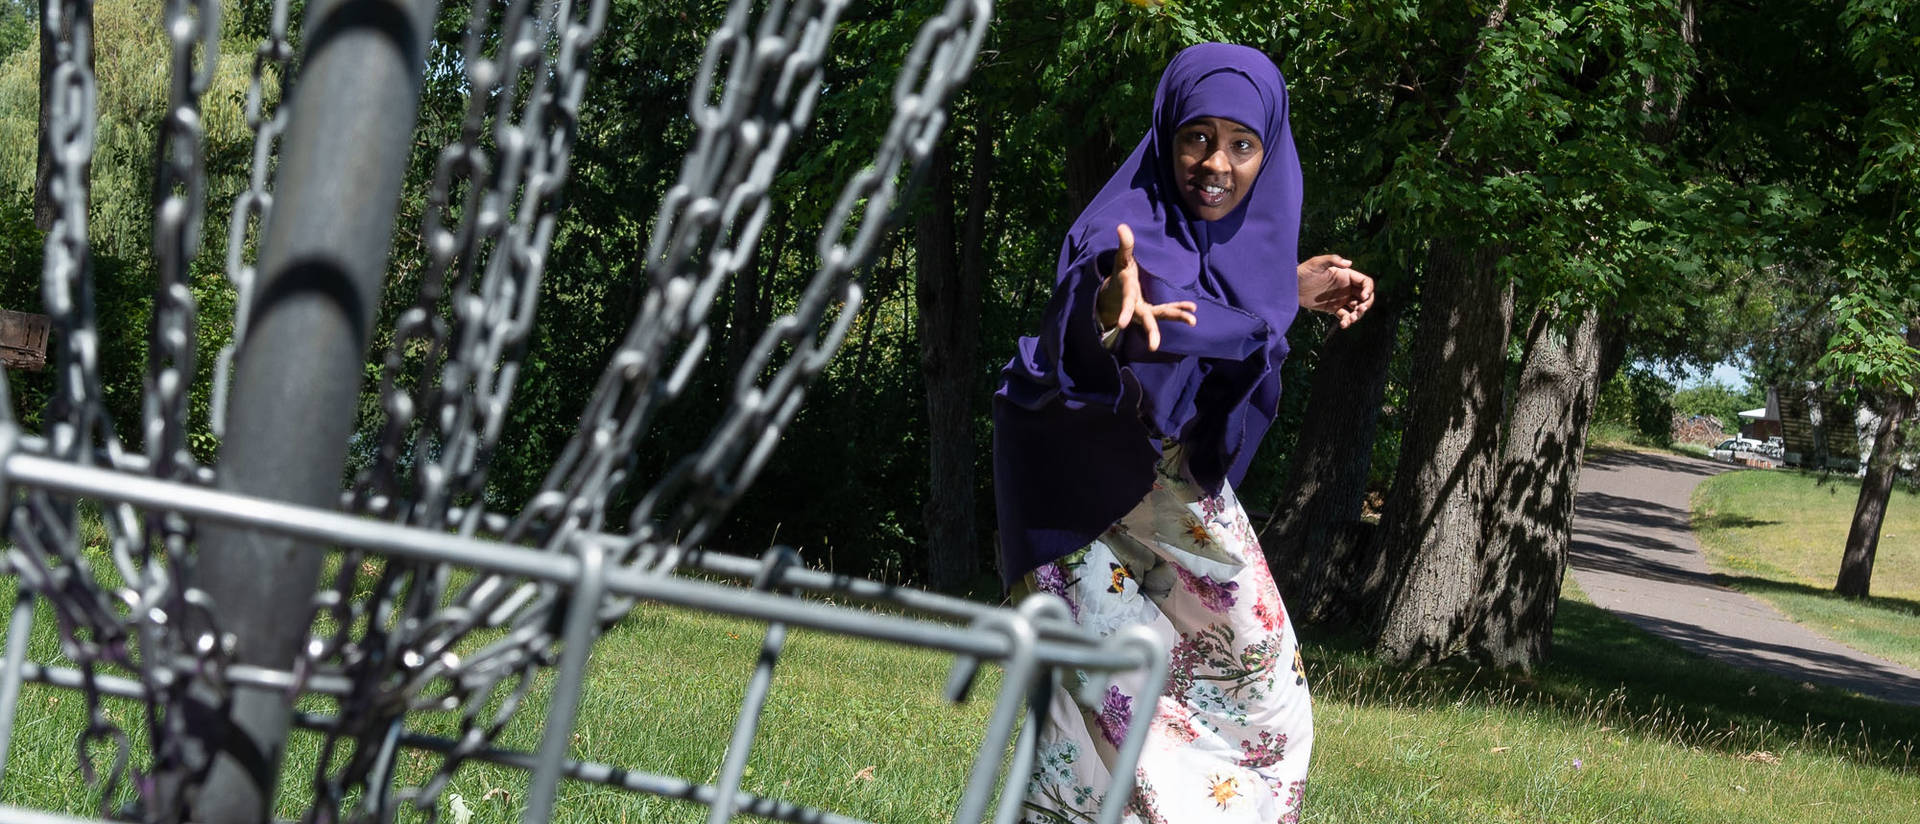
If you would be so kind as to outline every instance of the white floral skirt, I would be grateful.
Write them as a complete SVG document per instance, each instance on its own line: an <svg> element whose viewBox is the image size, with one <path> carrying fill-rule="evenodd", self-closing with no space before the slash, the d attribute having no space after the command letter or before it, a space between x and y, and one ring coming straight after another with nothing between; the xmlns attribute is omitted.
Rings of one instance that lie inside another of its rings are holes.
<svg viewBox="0 0 1920 824"><path fill-rule="evenodd" d="M1063 596L1081 624L1103 636L1131 624L1148 626L1172 648L1169 682L1152 715L1152 725L1135 773L1135 792L1124 821L1134 824L1187 824L1191 822L1297 822L1312 743L1311 704L1294 632L1247 516L1230 488L1210 497L1188 474L1177 448L1167 449L1151 493L1125 517L1087 547L1033 572L1027 580L1034 589ZM1109 766L1139 707L1137 682L1116 677L1097 706L1081 704L1067 684L1055 690L1026 801L1026 820L1040 824L1092 822L1111 779Z"/></svg>

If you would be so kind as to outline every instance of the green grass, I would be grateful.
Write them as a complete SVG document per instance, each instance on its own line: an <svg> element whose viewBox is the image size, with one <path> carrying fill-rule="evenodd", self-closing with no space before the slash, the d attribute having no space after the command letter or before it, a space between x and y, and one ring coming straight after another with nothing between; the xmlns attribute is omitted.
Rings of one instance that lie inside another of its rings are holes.
<svg viewBox="0 0 1920 824"><path fill-rule="evenodd" d="M1920 819L1920 763L1914 759L1920 714L1835 691L1814 689L1704 661L1639 632L1569 593L1556 626L1554 662L1528 677L1454 669L1402 672L1371 661L1351 638L1308 636L1307 650L1317 701L1317 740L1307 822L1701 822L1909 822ZM791 640L755 751L748 790L881 822L948 821L981 731L994 681L983 681L972 704L951 708L937 696L947 663L940 655L804 632ZM625 621L596 646L574 756L710 781L758 645L759 627L732 619L652 606ZM32 687L23 699L2 802L86 814L93 802L73 769L81 700L74 694ZM571 783L565 787L554 821L700 821L702 810L684 803ZM524 801L525 775L481 764L460 769L451 787L474 808L474 822L515 821ZM315 757L312 736L298 736L279 813L294 816ZM540 720L530 715L511 724L503 745L534 747ZM402 774L417 779L429 771L429 758L403 758ZM139 707L113 706L115 721L138 728ZM53 638L41 621L34 656L53 654ZM426 718L420 729L446 734L452 719Z"/></svg>
<svg viewBox="0 0 1920 824"><path fill-rule="evenodd" d="M1705 458L1709 457L1709 446L1685 442L1657 442L1632 427L1616 423L1596 422L1590 426L1587 435L1587 448L1590 453L1621 452L1642 452Z"/></svg>
<svg viewBox="0 0 1920 824"><path fill-rule="evenodd" d="M1725 583L1768 601L1796 621L1852 647L1915 668L1920 668L1920 494L1897 488L1890 501L1877 550L1870 599L1847 599L1832 593L1859 489L1856 478L1792 471L1740 471L1709 478L1696 489L1692 500L1694 529L1711 565Z"/></svg>

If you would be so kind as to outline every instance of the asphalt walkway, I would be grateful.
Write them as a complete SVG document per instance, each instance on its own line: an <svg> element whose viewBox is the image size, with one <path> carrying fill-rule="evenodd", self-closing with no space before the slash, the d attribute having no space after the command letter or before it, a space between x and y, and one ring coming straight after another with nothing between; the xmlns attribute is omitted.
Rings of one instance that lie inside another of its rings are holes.
<svg viewBox="0 0 1920 824"><path fill-rule="evenodd" d="M1595 603L1650 632L1696 652L1741 667L1769 672L1800 682L1818 682L1894 702L1920 707L1920 672L1853 650L1796 624L1768 604L1715 583L1689 525L1690 494L1702 479L1733 467L1700 460L1646 453L1618 452L1589 456L1575 503L1570 569L1576 583Z"/></svg>

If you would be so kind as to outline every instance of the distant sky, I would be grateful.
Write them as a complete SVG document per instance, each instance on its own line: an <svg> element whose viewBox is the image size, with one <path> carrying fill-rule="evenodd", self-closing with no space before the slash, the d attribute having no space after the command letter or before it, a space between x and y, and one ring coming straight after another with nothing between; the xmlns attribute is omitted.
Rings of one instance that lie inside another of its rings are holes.
<svg viewBox="0 0 1920 824"><path fill-rule="evenodd" d="M1719 382L1737 390L1745 387L1750 377L1743 367L1730 362L1724 362L1714 366L1709 370L1684 370L1679 374L1670 376L1678 386L1688 386L1704 383L1710 380Z"/></svg>

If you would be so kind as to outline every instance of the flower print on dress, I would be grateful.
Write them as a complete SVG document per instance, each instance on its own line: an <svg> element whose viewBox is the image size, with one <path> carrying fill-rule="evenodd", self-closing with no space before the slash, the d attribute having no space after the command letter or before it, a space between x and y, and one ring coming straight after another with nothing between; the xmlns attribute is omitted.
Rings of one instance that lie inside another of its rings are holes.
<svg viewBox="0 0 1920 824"><path fill-rule="evenodd" d="M1119 748L1132 722L1132 698L1122 692L1115 686L1109 685L1097 720L1103 735L1110 745Z"/></svg>
<svg viewBox="0 0 1920 824"><path fill-rule="evenodd" d="M1173 696L1163 696L1159 699L1158 708L1153 720L1153 731L1156 735L1150 739L1163 748L1173 749L1198 739L1199 732L1193 721L1191 712L1183 703Z"/></svg>
<svg viewBox="0 0 1920 824"><path fill-rule="evenodd" d="M1073 766L1079 759L1079 747L1071 741L1062 739L1049 742L1040 747L1037 753L1031 779L1034 787L1054 787L1071 785L1075 776Z"/></svg>
<svg viewBox="0 0 1920 824"><path fill-rule="evenodd" d="M1304 799L1305 780L1296 780L1289 783L1287 789L1286 802L1284 807L1287 811L1277 824L1297 824Z"/></svg>
<svg viewBox="0 0 1920 824"><path fill-rule="evenodd" d="M1244 791L1250 784L1242 780L1243 776L1236 772L1217 771L1207 775L1205 781L1206 799L1212 803L1217 809L1227 811L1237 811L1247 806L1249 800Z"/></svg>
<svg viewBox="0 0 1920 824"><path fill-rule="evenodd" d="M1032 573L1033 586L1038 591L1053 594L1064 600L1073 618L1079 619L1079 605L1070 590L1070 582L1066 571L1059 563L1050 563L1037 568Z"/></svg>
<svg viewBox="0 0 1920 824"><path fill-rule="evenodd" d="M1246 674L1245 678L1235 681L1231 690L1236 692L1248 686L1263 687L1270 686L1279 674L1284 642L1280 636L1270 635L1242 650L1239 659L1240 670Z"/></svg>
<svg viewBox="0 0 1920 824"><path fill-rule="evenodd" d="M1089 548L1076 588L1082 594L1078 619L1082 626L1103 638L1124 627L1151 622L1158 614L1158 610L1142 593L1132 567L1118 559L1104 542L1096 541Z"/></svg>
<svg viewBox="0 0 1920 824"><path fill-rule="evenodd" d="M1240 743L1242 755L1238 761L1239 765L1251 769L1260 770L1278 763L1284 759L1287 738L1285 734L1262 729L1258 733L1257 739L1243 739Z"/></svg>
<svg viewBox="0 0 1920 824"><path fill-rule="evenodd" d="M1284 610L1280 608L1278 600L1268 598L1264 592L1257 597L1253 610L1253 614L1266 632L1279 632L1284 624Z"/></svg>
<svg viewBox="0 0 1920 824"><path fill-rule="evenodd" d="M1224 732L1215 724L1216 720L1239 726L1248 724L1248 706L1236 700L1217 685L1209 682L1199 682L1188 688L1183 695L1188 704L1196 711L1195 722L1217 733Z"/></svg>
<svg viewBox="0 0 1920 824"><path fill-rule="evenodd" d="M1199 597L1203 606L1214 613L1224 613L1231 609L1236 602L1235 592L1238 588L1238 582L1232 581L1221 583L1202 575L1196 575L1176 565L1175 568L1187 589Z"/></svg>
<svg viewBox="0 0 1920 824"><path fill-rule="evenodd" d="M1167 824L1167 820L1160 810L1156 791L1144 770L1136 768L1135 790L1127 808L1129 812L1138 817L1143 824Z"/></svg>
<svg viewBox="0 0 1920 824"><path fill-rule="evenodd" d="M1264 698L1277 676L1275 664L1282 660L1283 637L1274 635L1261 635L1259 640L1236 653L1236 635L1230 623L1212 624L1197 632L1182 634L1172 651L1170 659L1168 693L1176 695L1190 694L1193 685L1207 681L1223 685L1224 691L1238 695L1245 691L1254 700Z"/></svg>
<svg viewBox="0 0 1920 824"><path fill-rule="evenodd" d="M1094 802L1097 792L1092 786L1079 782L1073 766L1080 758L1079 748L1071 741L1057 740L1042 745L1036 755L1036 763L1024 806L1028 812L1027 820L1048 824L1083 824L1094 820Z"/></svg>
<svg viewBox="0 0 1920 824"><path fill-rule="evenodd" d="M1209 521L1217 520L1229 508L1221 495L1206 495L1202 494L1196 503L1204 518Z"/></svg>

